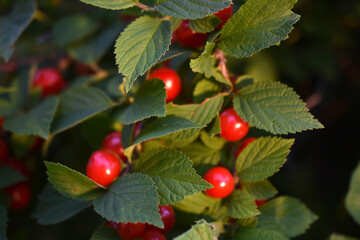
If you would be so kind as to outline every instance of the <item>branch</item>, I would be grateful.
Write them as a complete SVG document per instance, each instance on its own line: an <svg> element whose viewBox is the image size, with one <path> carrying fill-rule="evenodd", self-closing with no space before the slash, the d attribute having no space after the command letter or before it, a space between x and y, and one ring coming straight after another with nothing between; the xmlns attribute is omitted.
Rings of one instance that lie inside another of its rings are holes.
<svg viewBox="0 0 360 240"><path fill-rule="evenodd" d="M144 10L151 11L155 11L155 8L152 8L139 2L137 2L136 6Z"/></svg>

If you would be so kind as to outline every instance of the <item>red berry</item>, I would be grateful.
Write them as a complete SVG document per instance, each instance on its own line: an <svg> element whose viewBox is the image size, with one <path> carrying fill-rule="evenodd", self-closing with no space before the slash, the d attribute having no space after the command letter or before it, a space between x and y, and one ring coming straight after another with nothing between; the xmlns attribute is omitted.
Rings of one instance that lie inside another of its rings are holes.
<svg viewBox="0 0 360 240"><path fill-rule="evenodd" d="M105 187L111 184L117 177L121 171L121 164L118 158L113 154L107 151L101 150L94 152L91 156L87 165L86 172L87 176L95 182Z"/></svg>
<svg viewBox="0 0 360 240"><path fill-rule="evenodd" d="M8 147L6 143L6 142L1 139L0 140L0 162L1 162L5 161L8 157L8 151L9 153Z"/></svg>
<svg viewBox="0 0 360 240"><path fill-rule="evenodd" d="M30 178L31 175L29 171L23 162L15 158L11 158L4 162L4 165L6 165L12 168L21 174Z"/></svg>
<svg viewBox="0 0 360 240"><path fill-rule="evenodd" d="M181 80L178 74L173 70L169 68L160 68L151 72L148 78L148 79L152 79L157 78L161 80L165 83L166 94L167 94L166 102L169 102L175 100L179 95L181 91Z"/></svg>
<svg viewBox="0 0 360 240"><path fill-rule="evenodd" d="M140 133L142 129L142 123L143 122L139 121L135 123L133 131L133 139L137 139L136 138Z"/></svg>
<svg viewBox="0 0 360 240"><path fill-rule="evenodd" d="M233 177L229 171L226 168L222 167L215 167L211 169L205 174L204 179L205 180L214 186L214 188L206 190L205 193L209 196L215 198L224 198L232 193L232 192L234 188L234 181Z"/></svg>
<svg viewBox="0 0 360 240"><path fill-rule="evenodd" d="M144 240L167 240L167 238L161 233L155 230L150 229L146 231L141 235L141 239Z"/></svg>
<svg viewBox="0 0 360 240"><path fill-rule="evenodd" d="M75 70L76 74L81 76L88 75L93 75L95 72L91 67L87 65L80 62L76 62L75 65Z"/></svg>
<svg viewBox="0 0 360 240"><path fill-rule="evenodd" d="M175 38L178 42L181 45L185 47L196 48L203 46L206 40L207 35L203 33L199 33L194 31L190 29L189 24L189 20L184 20L175 32Z"/></svg>
<svg viewBox="0 0 360 240"><path fill-rule="evenodd" d="M119 225L115 222L106 220L108 221L105 222L105 225L116 230L117 230L118 226Z"/></svg>
<svg viewBox="0 0 360 240"><path fill-rule="evenodd" d="M15 184L8 187L4 189L4 192L12 198L12 202L10 204L10 208L13 210L21 210L25 208L28 204L30 201L30 190L27 182L22 182Z"/></svg>
<svg viewBox="0 0 360 240"><path fill-rule="evenodd" d="M242 141L238 147L236 153L236 157L238 157L241 152L247 147L247 145L256 140L258 139L254 137L249 137L251 138L248 138Z"/></svg>
<svg viewBox="0 0 360 240"><path fill-rule="evenodd" d="M54 68L43 68L39 70L36 72L33 84L34 88L35 87L41 88L42 92L42 96L44 97L55 94L59 93L63 89L64 81L62 76L58 70Z"/></svg>
<svg viewBox="0 0 360 240"><path fill-rule="evenodd" d="M119 132L112 132L105 137L102 143L102 147L106 149L111 151L119 156L122 160L127 161L127 157L124 154L124 148L122 144L121 135L121 133Z"/></svg>
<svg viewBox="0 0 360 240"><path fill-rule="evenodd" d="M255 200L255 205L256 203L257 207L259 207L266 203L267 202L266 198L265 200Z"/></svg>
<svg viewBox="0 0 360 240"><path fill-rule="evenodd" d="M233 6L232 3L229 7L219 11L219 12L213 14L217 17L222 21L215 29L217 30L221 28L227 21L232 15L233 13Z"/></svg>
<svg viewBox="0 0 360 240"><path fill-rule="evenodd" d="M152 229L162 233L164 233L168 232L174 227L175 223L175 214L173 209L171 205L167 205L169 206L160 206L159 208L159 212L162 218L161 218L164 224L164 229L161 229L152 225L149 225L149 229Z"/></svg>
<svg viewBox="0 0 360 240"><path fill-rule="evenodd" d="M5 119L3 118L5 117L0 117L0 130L2 127Z"/></svg>
<svg viewBox="0 0 360 240"><path fill-rule="evenodd" d="M233 108L229 108L221 113L220 116L220 123L221 131L220 135L225 139L229 141L237 141L241 139L248 133L249 127L248 123L243 120L236 112Z"/></svg>
<svg viewBox="0 0 360 240"><path fill-rule="evenodd" d="M146 224L144 223L119 223L118 226L117 230L120 237L125 240L132 240L141 236L145 230L145 228Z"/></svg>

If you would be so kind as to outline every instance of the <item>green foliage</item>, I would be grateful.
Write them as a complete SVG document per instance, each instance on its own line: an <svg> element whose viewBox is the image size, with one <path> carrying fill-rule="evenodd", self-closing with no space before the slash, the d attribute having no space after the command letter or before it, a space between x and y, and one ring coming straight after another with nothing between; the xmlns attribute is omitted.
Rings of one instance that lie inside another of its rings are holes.
<svg viewBox="0 0 360 240"><path fill-rule="evenodd" d="M142 154L140 157L134 164L135 171L149 175L151 177L157 188L159 196L160 205L166 205L181 201L186 196L192 195L196 192L199 192L213 187L200 177L192 167L192 163L187 156L178 151L165 148L156 148Z"/></svg>
<svg viewBox="0 0 360 240"><path fill-rule="evenodd" d="M199 193L195 193L194 195L188 196L182 201L174 204L175 208L182 211L197 214L201 214L207 211L210 211L215 208L220 204L221 200L221 199L212 198L208 196L201 192Z"/></svg>
<svg viewBox="0 0 360 240"><path fill-rule="evenodd" d="M1 165L0 166L0 189L2 189L9 186L22 181L26 180L26 177L19 173L15 170L14 169L7 166Z"/></svg>
<svg viewBox="0 0 360 240"><path fill-rule="evenodd" d="M36 8L34 0L16 0L13 8L9 14L1 18L0 19L0 56L3 60L8 61L13 53L13 47L16 41L20 36L27 26L31 21L34 14Z"/></svg>
<svg viewBox="0 0 360 240"><path fill-rule="evenodd" d="M230 0L185 0L181 1L181 5L177 0L168 0L161 3L156 7L159 12L165 15L172 16L177 18L188 19L195 19L202 18L225 8L230 5Z"/></svg>
<svg viewBox="0 0 360 240"><path fill-rule="evenodd" d="M136 122L142 120L146 118L157 116L158 117L166 117L165 104L165 100L167 96L165 89L165 84L160 80L148 80L141 85L134 98L134 102L119 114L118 119L121 123L128 124Z"/></svg>
<svg viewBox="0 0 360 240"><path fill-rule="evenodd" d="M91 237L90 240L118 240L120 239L116 230L105 225L100 225L95 231Z"/></svg>
<svg viewBox="0 0 360 240"><path fill-rule="evenodd" d="M93 5L98 7L110 9L115 10L124 9L135 5L137 3L133 0L79 0L85 3Z"/></svg>
<svg viewBox="0 0 360 240"><path fill-rule="evenodd" d="M340 234L334 233L329 237L329 240L358 240L358 238L351 237Z"/></svg>
<svg viewBox="0 0 360 240"><path fill-rule="evenodd" d="M1 205L0 206L0 240L7 240L6 234L7 222L8 221L7 214L7 210L5 206Z"/></svg>
<svg viewBox="0 0 360 240"><path fill-rule="evenodd" d="M189 23L190 30L191 29L196 32L205 33L213 31L217 25L221 23L221 20L217 17L214 15L210 15L206 17L201 19L193 20L192 19Z"/></svg>
<svg viewBox="0 0 360 240"><path fill-rule="evenodd" d="M4 128L10 131L20 135L25 134L35 135L39 136L43 138L48 138L50 134L51 121L53 121L55 114L59 104L59 100L55 97L50 97L45 100L31 110L27 113L18 116L7 118L4 124Z"/></svg>
<svg viewBox="0 0 360 240"><path fill-rule="evenodd" d="M227 209L229 216L236 218L249 218L260 214L254 201L255 200L250 194L245 191L241 191L237 190L230 195L228 202Z"/></svg>
<svg viewBox="0 0 360 240"><path fill-rule="evenodd" d="M39 196L35 212L33 213L33 217L37 219L38 223L43 224L55 224L63 221L75 215L91 205L91 202L87 201L81 201L68 198L62 195L54 188L49 184L45 186L42 192Z"/></svg>
<svg viewBox="0 0 360 240"><path fill-rule="evenodd" d="M162 57L169 48L171 37L171 22L164 20L148 16L143 16L131 23L121 34L116 43L115 48L116 62L119 68L119 72L124 76L123 80L125 84L125 90L128 92L138 76L142 75ZM133 44L129 44L130 41Z"/></svg>
<svg viewBox="0 0 360 240"><path fill-rule="evenodd" d="M240 93L236 94L233 101L236 112L247 122L257 128L265 130L275 134L281 134L294 133L306 130L322 128L324 126L310 114L304 103L300 100L298 95L290 88L283 84L276 82L266 81L264 82L257 82L241 89Z"/></svg>
<svg viewBox="0 0 360 240"><path fill-rule="evenodd" d="M290 149L294 142L294 139L284 139L276 137L262 137L249 144L239 155L236 161L236 169L239 176L243 181L254 182L262 180L276 173L279 169L286 161L286 156L290 153Z"/></svg>
<svg viewBox="0 0 360 240"><path fill-rule="evenodd" d="M219 234L218 231L214 225L208 223L204 220L203 219L201 220L196 222L196 224L192 226L190 230L189 230L183 234L173 239L176 240L190 240L194 239L203 240L212 240L217 239Z"/></svg>
<svg viewBox="0 0 360 240"><path fill-rule="evenodd" d="M269 229L249 228L248 228L246 229L245 229L236 234L235 239L238 240L246 239L247 240L288 240L288 238L284 236L280 233Z"/></svg>
<svg viewBox="0 0 360 240"><path fill-rule="evenodd" d="M313 213L302 203L298 200L294 198L288 197L278 197L268 202L259 208L261 215L258 216L258 223L260 228L268 229L277 231L282 233L286 236L292 238L300 235L304 233L308 228L318 217Z"/></svg>
<svg viewBox="0 0 360 240"><path fill-rule="evenodd" d="M221 90L221 86L217 83L209 79L204 78L196 83L193 93L193 98L195 103L199 103L203 102L206 98L212 97L217 94Z"/></svg>
<svg viewBox="0 0 360 240"><path fill-rule="evenodd" d="M264 180L255 182L251 182L241 181L241 185L242 189L243 189L256 199L259 200L267 199L275 196L278 192L274 186L266 179Z"/></svg>
<svg viewBox="0 0 360 240"><path fill-rule="evenodd" d="M62 165L58 163L44 162L47 169L48 181L62 194L67 197L79 200L91 200L96 198L103 194L104 194L105 190L97 185L97 184L88 178L84 175L74 170Z"/></svg>
<svg viewBox="0 0 360 240"><path fill-rule="evenodd" d="M203 74L208 78L212 76L213 75L213 71L217 71L214 69L215 61L216 61L215 56L212 55L212 52L215 46L217 46L213 43L208 42L205 47L205 49L203 53L196 59L192 59L190 62L190 66L191 68L194 72L198 72Z"/></svg>
<svg viewBox="0 0 360 240"><path fill-rule="evenodd" d="M127 223L128 222L140 222L147 223L163 228L163 222L161 221L161 217L158 211L158 198L155 186L150 177L139 173L135 173L133 174L129 174L118 179L110 186L106 194L103 195L94 200L94 208L96 212L110 221Z"/></svg>
<svg viewBox="0 0 360 240"><path fill-rule="evenodd" d="M350 214L359 225L360 223L360 162L352 174L349 190L346 196L345 203L345 205L347 209Z"/></svg>
<svg viewBox="0 0 360 240"><path fill-rule="evenodd" d="M296 0L250 0L240 7L238 12L232 16L222 28L219 43L219 47L227 54L239 58L250 56L257 51L275 44L282 40L284 40L292 29L292 25L299 20L300 16L290 11L293 6L296 2Z"/></svg>

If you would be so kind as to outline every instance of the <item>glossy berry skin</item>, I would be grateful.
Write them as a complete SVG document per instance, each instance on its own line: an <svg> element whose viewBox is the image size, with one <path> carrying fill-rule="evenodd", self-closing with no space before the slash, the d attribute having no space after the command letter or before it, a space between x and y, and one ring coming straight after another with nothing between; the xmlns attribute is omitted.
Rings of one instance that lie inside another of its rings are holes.
<svg viewBox="0 0 360 240"><path fill-rule="evenodd" d="M27 206L30 201L31 193L27 182L21 182L16 184L15 184L8 187L4 189L4 192L11 197L12 200L10 204L10 209L17 211L23 209Z"/></svg>
<svg viewBox="0 0 360 240"><path fill-rule="evenodd" d="M102 147L105 149L109 150L118 155L122 160L127 161L127 158L124 154L124 146L123 148L121 137L121 133L119 132L112 132L105 137L102 143Z"/></svg>
<svg viewBox="0 0 360 240"><path fill-rule="evenodd" d="M219 12L213 14L217 17L222 21L215 29L217 30L221 28L227 21L232 15L233 13L233 6L232 3L229 7L219 11Z"/></svg>
<svg viewBox="0 0 360 240"><path fill-rule="evenodd" d="M238 147L236 153L236 157L240 156L239 155L247 146L248 145L252 142L258 139L254 137L249 137L251 138L248 138L242 141Z"/></svg>
<svg viewBox="0 0 360 240"><path fill-rule="evenodd" d="M34 80L33 85L36 88L40 88L42 91L42 97L46 97L50 95L56 94L62 91L64 85L64 81L62 76L59 71L55 68L42 68L36 72Z"/></svg>
<svg viewBox="0 0 360 240"><path fill-rule="evenodd" d="M255 205L256 203L257 207L259 207L266 203L267 202L266 198L265 200L255 200Z"/></svg>
<svg viewBox="0 0 360 240"><path fill-rule="evenodd" d="M166 102L169 102L175 100L179 95L181 91L181 80L178 74L173 70L169 68L160 68L151 72L148 78L148 79L152 79L157 78L161 80L165 83L166 94L167 94Z"/></svg>
<svg viewBox="0 0 360 240"><path fill-rule="evenodd" d="M189 20L184 20L175 32L175 38L178 43L182 46L192 48L199 48L203 46L206 40L207 36L206 34L193 31L189 26Z"/></svg>
<svg viewBox="0 0 360 240"><path fill-rule="evenodd" d="M214 188L206 190L205 193L209 196L215 198L224 198L229 195L231 194L234 189L234 181L233 177L229 171L226 168L222 167L215 167L211 169L205 174L204 179L205 180L214 186Z"/></svg>
<svg viewBox="0 0 360 240"><path fill-rule="evenodd" d="M162 233L155 230L150 229L146 231L142 234L141 239L144 240L167 240L167 239Z"/></svg>
<svg viewBox="0 0 360 240"><path fill-rule="evenodd" d="M159 212L162 218L161 218L164 224L164 229L160 229L160 228L149 225L149 229L152 229L162 233L164 233L168 232L174 227L175 223L175 214L173 209L171 205L168 205L166 206L163 205L159 207Z"/></svg>
<svg viewBox="0 0 360 240"><path fill-rule="evenodd" d="M86 172L87 176L95 182L100 185L106 187L110 185L117 177L121 171L121 164L118 158L113 154L107 151L101 150L94 152L91 156L87 165Z"/></svg>
<svg viewBox="0 0 360 240"><path fill-rule="evenodd" d="M145 230L146 224L144 223L119 223L117 229L119 236L124 240L132 240L141 236Z"/></svg>
<svg viewBox="0 0 360 240"><path fill-rule="evenodd" d="M5 141L1 139L0 140L0 163L5 161L8 157L8 147Z"/></svg>
<svg viewBox="0 0 360 240"><path fill-rule="evenodd" d="M242 119L236 112L233 108L229 108L224 111L220 114L220 123L221 131L220 136L229 141L237 141L243 138L248 132L249 128L249 124Z"/></svg>

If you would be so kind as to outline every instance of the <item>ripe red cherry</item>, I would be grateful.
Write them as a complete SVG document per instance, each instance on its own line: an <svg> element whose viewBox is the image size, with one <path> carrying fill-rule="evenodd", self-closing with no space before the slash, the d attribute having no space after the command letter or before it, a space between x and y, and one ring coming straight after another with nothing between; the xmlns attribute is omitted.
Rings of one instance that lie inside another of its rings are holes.
<svg viewBox="0 0 360 240"><path fill-rule="evenodd" d="M11 158L4 162L4 165L6 165L12 168L21 174L30 178L31 175L29 171L23 162L15 158Z"/></svg>
<svg viewBox="0 0 360 240"><path fill-rule="evenodd" d="M3 118L5 117L0 117L0 130L2 127L5 119Z"/></svg>
<svg viewBox="0 0 360 240"><path fill-rule="evenodd" d="M80 62L76 62L75 65L75 70L76 74L80 76L91 75L95 73L95 71L89 66Z"/></svg>
<svg viewBox="0 0 360 240"><path fill-rule="evenodd" d="M141 239L144 240L167 240L167 238L161 233L155 230L150 229L146 231L141 235Z"/></svg>
<svg viewBox="0 0 360 240"><path fill-rule="evenodd" d="M109 150L118 155L122 160L127 161L127 157L124 154L124 148L122 144L121 137L121 133L119 132L112 132L105 137L102 143L102 147L105 149Z"/></svg>
<svg viewBox="0 0 360 240"><path fill-rule="evenodd" d="M254 137L249 137L251 138L248 138L242 141L238 147L236 153L236 157L238 157L241 152L247 147L247 145L256 140L258 139Z"/></svg>
<svg viewBox="0 0 360 240"><path fill-rule="evenodd" d="M106 220L108 221L105 222L105 225L116 230L117 230L118 226L119 225L115 222Z"/></svg>
<svg viewBox="0 0 360 240"><path fill-rule="evenodd" d="M171 205L164 206L164 205L159 207L159 212L162 218L161 218L164 224L164 229L160 229L160 228L149 225L149 229L153 229L159 232L164 233L168 232L174 227L175 223L175 214L173 209Z"/></svg>
<svg viewBox="0 0 360 240"><path fill-rule="evenodd" d="M169 102L175 100L179 95L181 91L181 80L178 74L173 70L169 68L160 68L151 72L148 78L148 79L152 79L157 78L161 80L165 83L166 94L167 94L166 102Z"/></svg>
<svg viewBox="0 0 360 240"><path fill-rule="evenodd" d="M146 224L144 223L119 223L117 229L119 235L122 239L127 240L132 240L141 236L145 230L145 228Z"/></svg>
<svg viewBox="0 0 360 240"><path fill-rule="evenodd" d="M12 198L12 202L10 204L10 208L13 210L21 210L25 208L28 204L30 201L30 196L31 196L29 187L27 182L22 182L15 184L8 187L4 189L4 192Z"/></svg>
<svg viewBox="0 0 360 240"><path fill-rule="evenodd" d="M0 140L0 163L4 161L8 158L8 147L6 143L6 142L1 139Z"/></svg>
<svg viewBox="0 0 360 240"><path fill-rule="evenodd" d="M175 33L175 38L179 44L185 47L196 48L198 48L204 45L207 35L203 33L199 33L194 31L190 29L189 24L189 20L184 20L174 33Z"/></svg>
<svg viewBox="0 0 360 240"><path fill-rule="evenodd" d="M255 205L256 203L257 207L259 207L266 203L267 202L266 198L265 200L255 200Z"/></svg>
<svg viewBox="0 0 360 240"><path fill-rule="evenodd" d="M136 138L140 133L142 129L143 125L141 121L139 121L134 124L133 135L133 139L137 139Z"/></svg>
<svg viewBox="0 0 360 240"><path fill-rule="evenodd" d="M113 154L107 151L101 150L94 152L91 156L87 165L86 172L87 176L95 182L105 187L111 184L117 177L121 171L121 164L118 158Z"/></svg>
<svg viewBox="0 0 360 240"><path fill-rule="evenodd" d="M217 30L221 28L227 21L232 15L233 13L233 6L232 3L229 7L219 11L219 12L213 14L216 16L222 21L215 29Z"/></svg>
<svg viewBox="0 0 360 240"><path fill-rule="evenodd" d="M44 97L55 94L59 93L63 89L64 83L64 82L63 78L59 71L55 68L42 68L36 72L33 84L34 88L35 87L41 88L42 92L42 97Z"/></svg>
<svg viewBox="0 0 360 240"><path fill-rule="evenodd" d="M221 131L220 135L225 139L229 141L237 141L241 139L248 133L249 127L248 123L243 120L236 112L233 108L229 108L221 113L220 116L220 123Z"/></svg>
<svg viewBox="0 0 360 240"><path fill-rule="evenodd" d="M232 192L234 188L234 181L233 177L229 171L226 168L222 167L215 167L211 169L205 174L204 179L205 180L214 186L214 188L206 190L205 193L209 196L215 198L224 198L232 193Z"/></svg>

